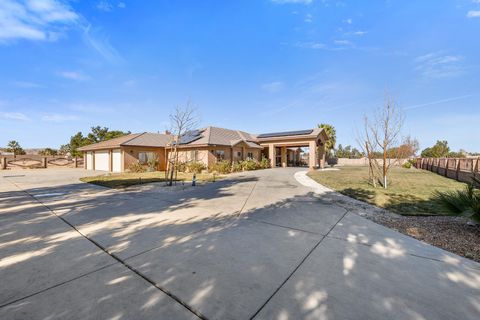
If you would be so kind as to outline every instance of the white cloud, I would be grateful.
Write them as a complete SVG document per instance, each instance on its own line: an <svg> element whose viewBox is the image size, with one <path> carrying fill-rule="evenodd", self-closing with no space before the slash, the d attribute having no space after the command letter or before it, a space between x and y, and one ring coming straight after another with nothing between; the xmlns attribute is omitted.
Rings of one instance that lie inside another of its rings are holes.
<svg viewBox="0 0 480 320"><path fill-rule="evenodd" d="M56 41L62 33L65 26L71 25L77 22L79 17L67 4L59 0L26 0L22 1L4 0L0 0L0 42L5 42L20 39L42 41Z"/></svg>
<svg viewBox="0 0 480 320"><path fill-rule="evenodd" d="M460 75L464 72L464 68L462 65L464 58L459 55L444 55L439 52L431 53L417 57L415 60L416 65L415 70L420 73L422 77L427 78L442 78L456 76Z"/></svg>
<svg viewBox="0 0 480 320"><path fill-rule="evenodd" d="M480 10L472 10L468 12L467 15L468 18L479 18L480 16Z"/></svg>
<svg viewBox="0 0 480 320"><path fill-rule="evenodd" d="M107 36L103 35L98 29L94 29L89 25L84 28L83 39L86 44L92 48L106 60L111 63L118 63L123 61L123 59L116 49L111 45L109 40Z"/></svg>
<svg viewBox="0 0 480 320"><path fill-rule="evenodd" d="M316 42L301 42L294 45L301 48L314 49L327 49L327 47L324 43Z"/></svg>
<svg viewBox="0 0 480 320"><path fill-rule="evenodd" d="M289 3L296 4L309 4L313 2L312 0L271 0L271 2L278 4L291 4Z"/></svg>
<svg viewBox="0 0 480 320"><path fill-rule="evenodd" d="M67 121L71 121L78 120L78 117L74 115L54 114L49 114L41 117L42 122L43 121L50 122L54 122L58 123Z"/></svg>
<svg viewBox="0 0 480 320"><path fill-rule="evenodd" d="M124 2L120 2L120 4L119 2L117 6L122 9L125 8L126 8L126 4Z"/></svg>
<svg viewBox="0 0 480 320"><path fill-rule="evenodd" d="M368 33L366 31L356 30L358 31L353 31L344 33L344 35L349 36L351 35L356 36L362 36Z"/></svg>
<svg viewBox="0 0 480 320"><path fill-rule="evenodd" d="M405 107L402 109L407 110L416 109L428 106L440 104L453 101L462 100L473 96L471 94L467 94L469 95L466 95L454 97L438 100L428 102L420 104L413 105Z"/></svg>
<svg viewBox="0 0 480 320"><path fill-rule="evenodd" d="M353 20L350 18L343 20L344 23L351 24L353 23Z"/></svg>
<svg viewBox="0 0 480 320"><path fill-rule="evenodd" d="M113 6L109 1L102 0L104 1L99 1L96 6L97 9L101 11L105 11L108 12L112 10Z"/></svg>
<svg viewBox="0 0 480 320"><path fill-rule="evenodd" d="M261 86L262 90L266 91L270 93L275 93L279 92L284 89L284 83L280 81L273 81L275 82L266 83Z"/></svg>
<svg viewBox="0 0 480 320"><path fill-rule="evenodd" d="M352 43L348 40L334 40L334 44L339 45L345 46L352 45Z"/></svg>
<svg viewBox="0 0 480 320"><path fill-rule="evenodd" d="M313 16L310 14L306 14L304 21L308 23L312 23L313 21Z"/></svg>
<svg viewBox="0 0 480 320"><path fill-rule="evenodd" d="M30 121L29 117L22 113L18 112L0 112L0 118L1 118L9 120Z"/></svg>
<svg viewBox="0 0 480 320"><path fill-rule="evenodd" d="M13 81L9 83L12 85L21 88L42 88L43 86L39 84L33 82L19 81Z"/></svg>
<svg viewBox="0 0 480 320"><path fill-rule="evenodd" d="M84 81L89 79L89 77L83 73L78 71L62 71L58 73L59 76L70 80L79 81Z"/></svg>

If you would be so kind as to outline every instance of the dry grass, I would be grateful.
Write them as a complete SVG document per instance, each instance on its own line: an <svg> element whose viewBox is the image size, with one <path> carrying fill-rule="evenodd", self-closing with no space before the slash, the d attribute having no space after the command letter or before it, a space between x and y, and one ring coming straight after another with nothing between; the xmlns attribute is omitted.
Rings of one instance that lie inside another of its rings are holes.
<svg viewBox="0 0 480 320"><path fill-rule="evenodd" d="M368 178L368 167L339 167L339 170L333 171L318 171L309 173L309 176L321 184L331 188L341 193L351 197L392 211L404 215L428 215L447 214L433 199L433 195L434 191L444 191L461 189L465 188L465 184L456 181L425 170L419 170L414 168L408 169L400 167L393 167L390 172L390 184L387 190L380 187L374 188L371 184Z"/></svg>
<svg viewBox="0 0 480 320"><path fill-rule="evenodd" d="M127 173L103 175L88 177L84 177L80 179L81 181L98 185L111 188L125 188L134 185L150 183L166 182L165 171L158 171L156 172L132 173ZM209 182L223 178L222 176L209 173L196 174L197 182ZM191 182L192 180L193 174L189 173L180 173L179 171L176 181L180 181Z"/></svg>

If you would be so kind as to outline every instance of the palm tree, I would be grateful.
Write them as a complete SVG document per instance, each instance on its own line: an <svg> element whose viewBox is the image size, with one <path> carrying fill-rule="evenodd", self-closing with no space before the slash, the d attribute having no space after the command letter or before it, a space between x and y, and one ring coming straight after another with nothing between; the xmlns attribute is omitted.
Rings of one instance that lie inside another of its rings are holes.
<svg viewBox="0 0 480 320"><path fill-rule="evenodd" d="M325 144L326 154L330 154L331 153L329 152L335 148L336 140L336 132L335 127L329 124L323 123L321 124L319 124L318 127L324 129L326 133L329 137L329 139Z"/></svg>
<svg viewBox="0 0 480 320"><path fill-rule="evenodd" d="M475 183L480 185L480 179L474 177L472 183L468 185L465 189L445 192L435 192L434 199L440 206L452 215L459 216L463 216L480 224L480 190L475 188Z"/></svg>
<svg viewBox="0 0 480 320"><path fill-rule="evenodd" d="M17 141L13 140L11 142L10 140L7 146L7 150L10 152L13 152L14 157L18 154L19 154L22 149L20 145Z"/></svg>

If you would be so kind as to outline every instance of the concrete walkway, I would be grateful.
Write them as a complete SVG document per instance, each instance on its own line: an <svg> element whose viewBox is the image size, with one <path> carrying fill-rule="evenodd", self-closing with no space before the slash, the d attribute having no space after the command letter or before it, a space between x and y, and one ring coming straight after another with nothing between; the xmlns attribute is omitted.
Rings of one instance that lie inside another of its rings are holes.
<svg viewBox="0 0 480 320"><path fill-rule="evenodd" d="M292 319L478 319L480 315L480 265L380 226L358 215L360 210L346 206L330 191L312 183L296 168L264 170L233 175L230 179L197 187L178 186L172 189L153 184L121 190L111 190L78 182L78 177L94 173L81 170L33 170L0 172L0 319Z"/></svg>

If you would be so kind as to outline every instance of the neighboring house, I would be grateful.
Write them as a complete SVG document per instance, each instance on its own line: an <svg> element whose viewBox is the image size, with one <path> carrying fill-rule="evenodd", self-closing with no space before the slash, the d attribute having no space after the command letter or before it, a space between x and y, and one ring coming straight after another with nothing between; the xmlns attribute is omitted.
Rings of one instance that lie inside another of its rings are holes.
<svg viewBox="0 0 480 320"><path fill-rule="evenodd" d="M269 158L272 166L282 166L307 165L311 168L324 166L324 145L328 138L324 130L320 128L308 130L284 132L254 135L241 131L214 127L208 127L203 129L190 131L181 138L178 146L180 162L200 161L204 163L206 167L210 167L218 161L225 160L233 162L248 159L255 159L260 161L262 157ZM79 148L78 150L84 152L84 158L85 168L91 170L99 170L113 172L124 172L134 163L147 164L150 159L158 159L158 170L165 170L169 157L172 153L174 137L167 132L164 134L146 133L131 134ZM301 153L301 147L309 147L308 162Z"/></svg>

